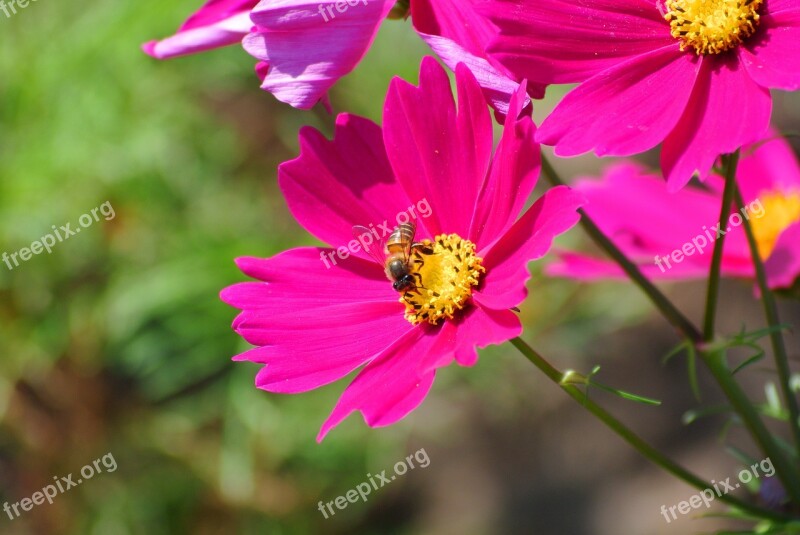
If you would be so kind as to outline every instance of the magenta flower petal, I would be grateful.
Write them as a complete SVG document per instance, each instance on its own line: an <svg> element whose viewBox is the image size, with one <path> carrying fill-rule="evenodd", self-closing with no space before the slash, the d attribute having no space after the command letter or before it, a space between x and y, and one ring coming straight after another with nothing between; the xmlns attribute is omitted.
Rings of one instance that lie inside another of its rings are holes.
<svg viewBox="0 0 800 535"><path fill-rule="evenodd" d="M777 14L762 16L760 23L760 32L743 46L739 48L739 56L743 64L754 81L763 87L772 87L788 90L797 90L800 86L800 8L795 1L794 10Z"/></svg>
<svg viewBox="0 0 800 535"><path fill-rule="evenodd" d="M267 259L248 257L237 258L236 263L245 275L261 281L240 283L222 291L221 297L224 302L241 309L263 309L278 312L288 307L307 309L342 303L377 301L397 301L396 293L386 283L385 277L381 270L371 262L350 258L344 261L339 260L335 269L327 267L323 260L330 249L305 247L288 250ZM344 288L353 283L354 277L358 279L358 292L332 292L331 288Z"/></svg>
<svg viewBox="0 0 800 535"><path fill-rule="evenodd" d="M311 390L340 379L372 359L386 348L387 344L412 330L412 326L402 317L403 306L396 301L338 304L305 311L286 310L283 314L267 313L258 310L241 312L234 325L236 332L252 344L260 346L238 356L235 360L247 360L266 365L258 374L255 385L270 392L297 393Z"/></svg>
<svg viewBox="0 0 800 535"><path fill-rule="evenodd" d="M279 166L279 184L291 211L300 224L314 236L336 248L346 246L353 238L352 229L353 225L372 226L379 229L379 235L387 234L387 230L380 230L379 225L386 223L384 228L395 228L397 215L408 210L413 203L417 203L423 198L416 198L411 201L394 177L381 138L381 128L367 119L341 113L336 120L334 139L329 141L318 131L307 127L300 131L300 156ZM426 219L419 218L419 225L424 227ZM355 252L363 258L370 258L362 252Z"/></svg>
<svg viewBox="0 0 800 535"><path fill-rule="evenodd" d="M478 249L482 249L492 241L503 234L513 224L536 185L541 166L540 146L534 141L535 125L529 116L520 117L525 101L525 84L523 84L511 99L509 112L505 122L501 139L497 147L491 168L480 195L469 235L474 237Z"/></svg>
<svg viewBox="0 0 800 535"><path fill-rule="evenodd" d="M483 348L494 344L498 344L516 337L522 333L522 325L517 315L509 310L492 310L478 306L469 309L464 315L453 321L444 323L441 328L438 336L454 344L454 352L443 354L436 353L428 355L421 360L419 371L421 375L428 372L450 364L454 360L463 366L472 366L477 362L478 358L476 347Z"/></svg>
<svg viewBox="0 0 800 535"><path fill-rule="evenodd" d="M236 262L245 273L262 281L239 283L223 290L221 297L223 301L242 310L233 323L234 330L249 342L259 347L237 356L234 360L248 360L267 365L257 376L257 387L274 392L303 392L341 378L360 366L385 349L387 341L399 338L413 327L402 317L403 307L378 268L371 263L354 258L341 261L337 269L327 269L319 258L324 249L302 248L287 251L269 259L241 258Z"/></svg>
<svg viewBox="0 0 800 535"><path fill-rule="evenodd" d="M360 0L354 7L346 3L343 13L334 9L333 14L325 10L330 5L308 0L262 0L252 11L251 18L257 28L243 39L243 44L246 51L269 66L268 74L263 78L262 88L272 93L281 101L302 109L312 108L339 78L350 72L362 58L371 44L381 23L393 5L393 0Z"/></svg>
<svg viewBox="0 0 800 535"><path fill-rule="evenodd" d="M662 166L670 191L675 191L686 185L696 170L704 180L720 154L731 153L744 145L760 139L768 128L772 105L769 91L755 83L744 68L735 58L730 56L724 59L712 58L704 61L689 102L679 122L664 141L661 158Z"/></svg>
<svg viewBox="0 0 800 535"><path fill-rule="evenodd" d="M484 5L479 9L500 27L500 35L489 49L490 54L521 78L544 84L580 82L621 62L674 43L669 33L669 26L656 8L655 0L604 0L588 2L577 2L569 0L502 0Z"/></svg>
<svg viewBox="0 0 800 535"><path fill-rule="evenodd" d="M142 46L145 53L159 59L164 59L189 54L238 43L250 30L252 26L249 16L250 9L254 7L259 0L209 0L183 24L175 35L159 41L150 41Z"/></svg>
<svg viewBox="0 0 800 535"><path fill-rule="evenodd" d="M336 426L354 411L361 411L368 426L378 427L392 424L406 416L419 405L427 394L433 382L435 372L431 371L423 374L418 373L420 357L451 353L454 349L452 343L446 339L433 335L423 329L416 329L390 345L386 351L368 364L345 390L339 401L322 427L317 437L319 443L332 428Z"/></svg>
<svg viewBox="0 0 800 535"><path fill-rule="evenodd" d="M484 255L484 264L486 271L482 286L474 296L476 301L482 305L495 310L509 309L521 303L528 294L524 283L531 277L527 267L528 262L542 257L550 249L553 239L576 224L580 218L577 210L584 202L584 196L562 185L548 190Z"/></svg>
<svg viewBox="0 0 800 535"><path fill-rule="evenodd" d="M611 68L595 76L568 93L542 125L537 134L537 142L555 146L556 155L573 156L592 150L598 155L629 155L645 151L657 145L674 127L685 108L701 62L692 56L680 52L678 45L674 44L646 53Z"/></svg>
<svg viewBox="0 0 800 535"><path fill-rule="evenodd" d="M800 9L800 5L799 5L797 0L768 0L765 5L765 10L766 14L776 14L791 10L792 11Z"/></svg>
<svg viewBox="0 0 800 535"><path fill-rule="evenodd" d="M781 233L775 248L765 263L765 269L769 286L775 288L791 287L800 274L800 223L795 223Z"/></svg>
<svg viewBox="0 0 800 535"><path fill-rule="evenodd" d="M467 237L479 190L488 171L492 148L492 133L491 118L479 85L470 71L462 64L455 70L459 100L457 109L453 98L447 74L433 58L425 57L421 66L419 88L397 78L391 82L384 110L384 139L388 156L399 182L412 199L428 199L434 212L425 224L432 234L447 232Z"/></svg>

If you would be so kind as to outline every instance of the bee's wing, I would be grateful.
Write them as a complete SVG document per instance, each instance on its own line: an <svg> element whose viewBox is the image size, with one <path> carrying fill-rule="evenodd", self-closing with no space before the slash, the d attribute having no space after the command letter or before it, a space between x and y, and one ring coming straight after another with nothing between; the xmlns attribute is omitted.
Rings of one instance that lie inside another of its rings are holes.
<svg viewBox="0 0 800 535"><path fill-rule="evenodd" d="M374 232L366 227L359 225L352 226L353 237L362 244L362 248L374 259L377 264L384 268L387 254L385 244L385 239L381 238L373 240L371 244L367 244L363 237L363 236L367 235L373 238L374 236Z"/></svg>

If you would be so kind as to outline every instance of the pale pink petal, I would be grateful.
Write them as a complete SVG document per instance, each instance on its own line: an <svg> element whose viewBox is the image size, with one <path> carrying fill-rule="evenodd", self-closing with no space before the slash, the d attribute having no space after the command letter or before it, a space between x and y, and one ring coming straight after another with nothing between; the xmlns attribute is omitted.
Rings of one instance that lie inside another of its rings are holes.
<svg viewBox="0 0 800 535"><path fill-rule="evenodd" d="M581 82L626 60L675 43L669 32L669 26L657 8L655 0L597 0L590 2L567 0L498 0L481 5L478 10L488 16L500 29L500 35L489 48L490 55L496 58L520 79L546 84Z"/></svg>
<svg viewBox="0 0 800 535"><path fill-rule="evenodd" d="M189 54L238 43L249 32L253 25L249 17L249 12L256 4L258 0L210 0L187 20L175 35L159 41L151 41L141 46L147 54L159 59L164 59Z"/></svg>
<svg viewBox="0 0 800 535"><path fill-rule="evenodd" d="M768 283L771 288L789 288L800 276L800 223L796 223L782 232L773 251L765 264Z"/></svg>
<svg viewBox="0 0 800 535"><path fill-rule="evenodd" d="M269 65L268 73L263 79L262 88L272 93L281 101L302 109L312 108L335 82L354 68L365 54L376 34L381 23L393 5L393 0L360 0L353 5L343 2L320 3L316 0L262 0L250 15L257 28L243 39L243 44L248 53ZM337 11L336 5L344 8L343 12Z"/></svg>
<svg viewBox="0 0 800 535"><path fill-rule="evenodd" d="M483 256L486 272L479 291L474 294L474 298L480 304L495 310L507 309L516 306L523 301L527 294L525 283L531 276L527 266L530 261L543 257L550 248L555 237L573 227L579 220L578 208L584 203L583 195L564 186L549 189L485 254L479 253Z"/></svg>
<svg viewBox="0 0 800 535"><path fill-rule="evenodd" d="M431 234L456 233L467 239L472 216L481 185L489 168L492 146L492 129L490 113L475 77L462 63L456 70L458 104L456 108L446 71L432 58L427 57L422 60L419 88L397 78L391 82L384 109L384 139L388 156L399 182L411 199L428 199L433 213L425 223Z"/></svg>
<svg viewBox="0 0 800 535"><path fill-rule="evenodd" d="M380 127L367 119L347 114L337 116L333 141L328 139L311 127L300 130L300 155L295 159L281 164L279 168L279 184L292 214L312 235L336 248L345 247L353 240L352 226L357 225L376 229L372 237L376 244L398 225L398 215L402 220L418 213L415 206L422 201L422 197L410 200L395 178L384 149ZM417 221L424 230L426 220L420 216ZM357 257L370 258L362 251L356 251Z"/></svg>
<svg viewBox="0 0 800 535"><path fill-rule="evenodd" d="M317 440L321 441L329 431L354 411L360 411L369 427L377 427L389 425L403 418L418 406L427 394L433 382L435 372L418 373L420 361L423 357L451 353L454 349L452 343L439 337L437 329L416 328L394 343L383 353L368 364L345 390L337 404L319 432Z"/></svg>
<svg viewBox="0 0 800 535"><path fill-rule="evenodd" d="M613 155L621 156L639 153L654 147L663 140L676 124L688 101L700 62L691 54L681 53L678 43L641 55L611 68L589 79L567 94L541 126L536 137L539 142L555 146L556 155L573 156L592 150L599 156Z"/></svg>
<svg viewBox="0 0 800 535"><path fill-rule="evenodd" d="M541 157L539 145L534 141L535 125L529 116L521 116L526 98L524 82L512 99L509 113L503 128L503 134L495 152L490 171L481 191L473 219L470 235L474 237L478 249L482 249L503 234L513 223L521 212L536 184L541 166Z"/></svg>
<svg viewBox="0 0 800 535"><path fill-rule="evenodd" d="M487 56L486 48L497 33L497 28L486 18L474 11L478 0L415 0L411 5L411 14L414 27L420 35L451 70L455 71L457 64L463 62L470 68L493 106L502 114L506 114L510 98L518 86L513 76L502 66ZM540 85L532 88L529 84L529 89L536 98L542 98L544 94L544 87Z"/></svg>
<svg viewBox="0 0 800 535"><path fill-rule="evenodd" d="M723 58L705 58L689 102L680 120L663 144L661 159L663 171L670 191L676 191L685 185L697 170L704 180L720 154L731 153L744 145L761 139L768 128L771 111L771 98L769 92L755 83L735 56L727 56Z"/></svg>
<svg viewBox="0 0 800 535"><path fill-rule="evenodd" d="M762 15L758 33L739 47L739 57L754 81L764 87L796 91L800 86L800 5L796 5L794 10L772 15Z"/></svg>
<svg viewBox="0 0 800 535"><path fill-rule="evenodd" d="M421 37L452 71L460 63L465 64L476 78L482 89L487 100L497 112L504 116L508 114L509 101L511 97L519 88L519 84L513 80L510 74L506 74L480 56L476 56L468 52L455 42L447 38L418 32ZM543 89L535 90L534 94L540 98L544 96ZM526 98L526 104L530 102L530 98Z"/></svg>

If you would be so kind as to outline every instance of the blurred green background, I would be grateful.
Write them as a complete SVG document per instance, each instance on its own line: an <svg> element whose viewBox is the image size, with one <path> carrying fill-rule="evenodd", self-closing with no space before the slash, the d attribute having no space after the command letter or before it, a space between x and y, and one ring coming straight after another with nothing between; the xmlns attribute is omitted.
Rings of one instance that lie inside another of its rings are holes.
<svg viewBox="0 0 800 535"><path fill-rule="evenodd" d="M252 59L238 47L160 63L140 52L141 42L170 34L198 3L191 0L74 3L40 0L0 23L0 250L11 253L108 201L116 214L10 271L0 263L0 501L13 503L110 452L119 469L97 476L12 520L0 512L0 533L84 534L341 533L481 533L606 534L685 533L715 524L666 526L657 509L686 498L693 492L650 467L569 401L508 346L487 349L475 369L446 368L422 408L390 429L369 430L357 415L349 418L319 446L313 438L347 381L299 396L272 395L253 388L256 365L229 360L247 347L229 328L236 311L218 301L219 290L245 278L232 263L237 255L269 256L291 246L314 243L289 216L275 183L276 165L296 155L298 127L309 123L329 134L332 118L322 110L296 111L258 89ZM714 433L722 421L706 427L682 428L679 415L693 406L679 361L661 367L659 360L677 340L634 288L620 284L581 285L543 278L537 265L528 302L523 307L528 339L557 364L586 371L599 362L606 382L666 401L657 409L601 397L647 437L710 478L733 474L735 462L721 454ZM380 121L383 97L393 74L415 82L419 60L427 51L406 22L388 22L365 61L331 94L335 111L351 111ZM331 500L423 447L432 461L326 521L317 510L317 502ZM722 322L734 331L745 317L761 322L748 284L732 283L725 287L731 303ZM678 286L670 293L696 317L697 286ZM602 163L585 157L558 164L569 174L597 170ZM795 108L777 101L786 124L796 124ZM535 113L540 119L560 93L554 91ZM763 376L755 376L752 389L759 398ZM783 311L797 324L796 307ZM562 244L583 239L576 230Z"/></svg>

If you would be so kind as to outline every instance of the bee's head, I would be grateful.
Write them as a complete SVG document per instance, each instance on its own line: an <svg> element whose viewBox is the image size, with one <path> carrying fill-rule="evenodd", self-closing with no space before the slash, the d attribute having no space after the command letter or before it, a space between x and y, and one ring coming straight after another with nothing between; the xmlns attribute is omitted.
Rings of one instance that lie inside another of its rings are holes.
<svg viewBox="0 0 800 535"><path fill-rule="evenodd" d="M395 291L402 292L406 291L415 287L415 284L413 276L409 274L406 274L394 282L392 286Z"/></svg>

